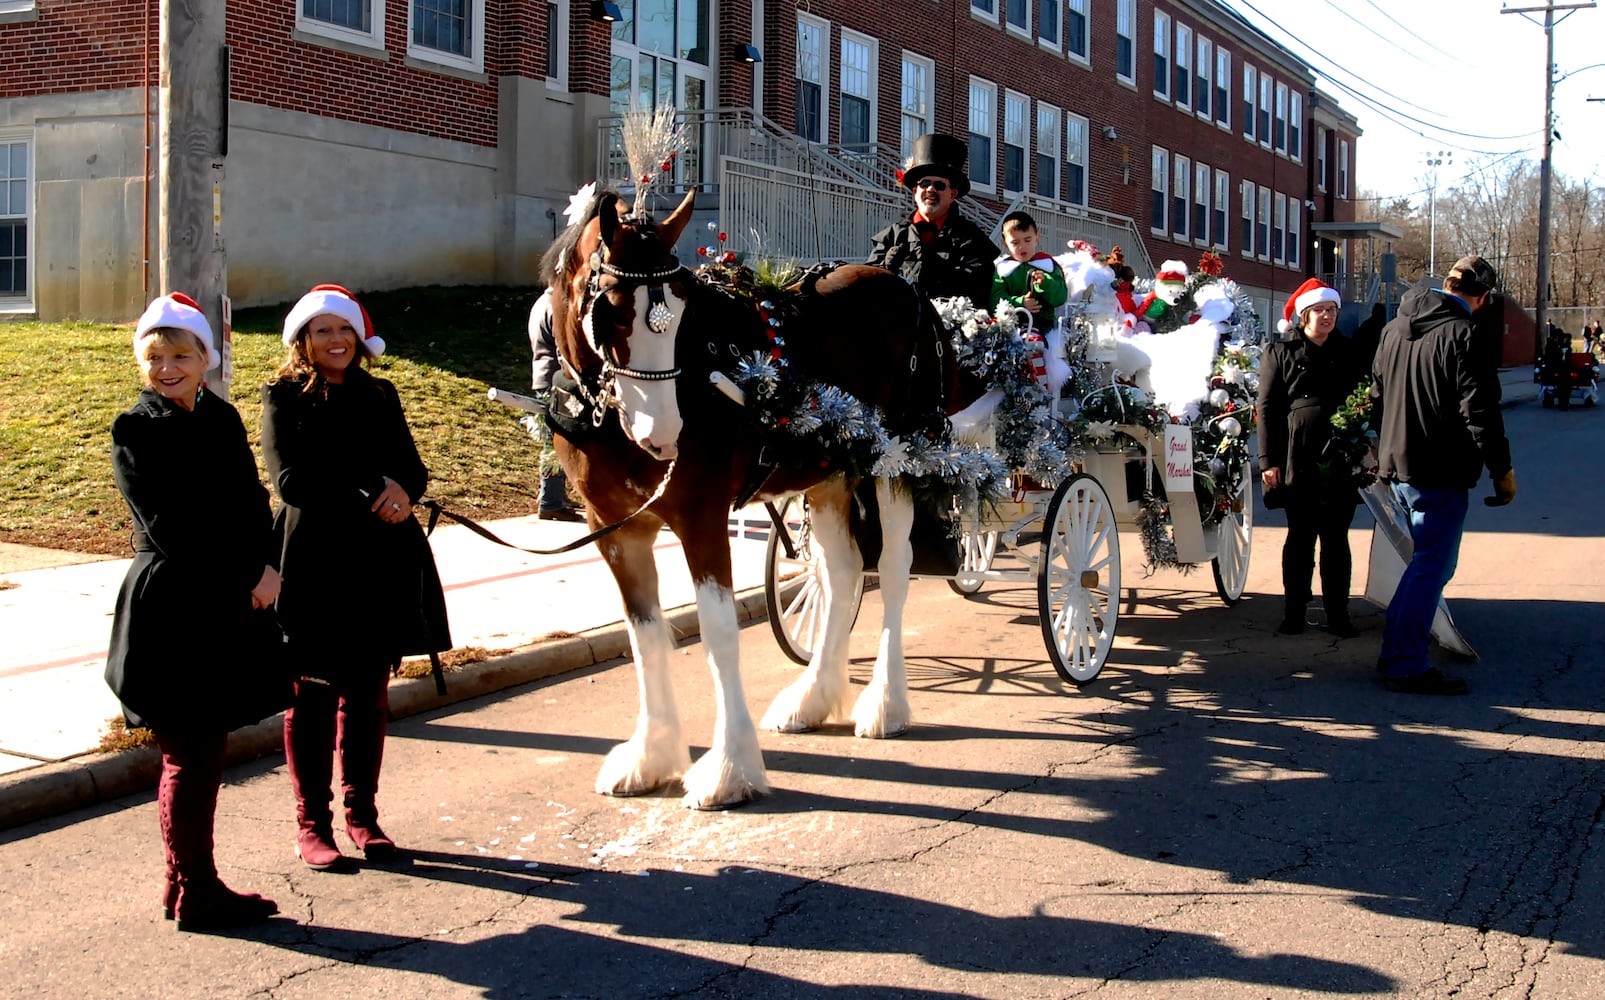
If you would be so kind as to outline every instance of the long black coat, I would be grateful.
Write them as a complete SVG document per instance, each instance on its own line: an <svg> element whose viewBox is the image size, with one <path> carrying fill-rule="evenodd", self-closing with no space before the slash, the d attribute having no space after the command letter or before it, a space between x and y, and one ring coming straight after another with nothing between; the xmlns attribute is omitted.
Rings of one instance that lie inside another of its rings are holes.
<svg viewBox="0 0 1605 1000"><path fill-rule="evenodd" d="M1348 339L1334 332L1318 347L1301 332L1296 332L1288 339L1269 344L1261 361L1258 406L1260 471L1278 467L1289 497L1312 498L1331 491L1333 499L1357 502L1357 493L1345 484L1324 484L1317 469L1332 433L1330 421L1363 376L1354 347Z"/></svg>
<svg viewBox="0 0 1605 1000"><path fill-rule="evenodd" d="M224 400L204 392L190 412L148 389L112 425L112 457L115 480L132 514L136 554L119 591L105 673L107 683L122 702L128 724L158 728L235 728L275 713L289 703L288 679L274 670L281 636L270 612L252 610L251 594L266 566L275 562L268 491L263 487L238 412Z"/></svg>
<svg viewBox="0 0 1605 1000"><path fill-rule="evenodd" d="M327 386L327 393L303 391L305 380L272 381L263 388L262 447L269 475L282 503L274 523L282 536L280 618L300 671L333 680L324 671L393 663L401 657L449 649L451 644L442 587L427 540L415 517L388 525L370 510L387 477L399 484L414 503L423 497L429 476L418 454L393 384L354 369L343 384Z"/></svg>
<svg viewBox="0 0 1605 1000"><path fill-rule="evenodd" d="M900 273L932 298L968 296L978 309L986 309L989 302L995 261L1001 252L977 225L966 218L954 207L928 244L922 241L911 216L877 233L872 237L873 248L867 262Z"/></svg>

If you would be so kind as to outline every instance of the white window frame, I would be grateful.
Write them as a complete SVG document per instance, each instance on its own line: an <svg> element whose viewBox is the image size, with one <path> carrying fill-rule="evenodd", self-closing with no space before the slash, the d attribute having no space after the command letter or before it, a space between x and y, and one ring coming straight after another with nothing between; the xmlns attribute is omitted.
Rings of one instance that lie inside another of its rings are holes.
<svg viewBox="0 0 1605 1000"><path fill-rule="evenodd" d="M1212 220L1211 205L1210 167L1203 162L1195 162L1194 169L1193 198L1192 203L1194 211L1192 235L1195 245L1208 247L1210 239L1210 225ZM1202 223L1200 226L1197 209L1202 208Z"/></svg>
<svg viewBox="0 0 1605 1000"><path fill-rule="evenodd" d="M1315 134L1316 186L1317 190L1324 193L1328 188L1328 157L1326 152L1328 131L1324 126L1316 126Z"/></svg>
<svg viewBox="0 0 1605 1000"><path fill-rule="evenodd" d="M1290 135L1288 128L1288 101L1289 91L1286 83L1278 82L1275 85L1275 98L1272 127L1274 148L1279 154L1286 155L1288 151L1288 143Z"/></svg>
<svg viewBox="0 0 1605 1000"><path fill-rule="evenodd" d="M1156 98L1168 102L1171 98L1171 88L1170 84L1172 68L1171 17L1163 12L1154 11L1154 42L1153 53L1154 75L1153 91ZM1165 62L1162 70L1159 64L1161 58Z"/></svg>
<svg viewBox="0 0 1605 1000"><path fill-rule="evenodd" d="M1271 218L1272 192L1269 187L1262 185L1258 189L1258 213L1256 221L1256 250L1255 255L1261 262L1269 262L1271 247ZM1264 248L1263 253L1259 250L1261 230L1264 236Z"/></svg>
<svg viewBox="0 0 1605 1000"><path fill-rule="evenodd" d="M878 96L879 88L878 73L879 57L877 38L842 27L838 44L838 75L841 97L852 96L866 100L868 105L868 130L865 140L865 147L873 150L878 134ZM850 93L848 89L848 72L847 58L849 45L863 46L867 53L867 64L864 68L866 94ZM844 147L846 142L845 137L841 137Z"/></svg>
<svg viewBox="0 0 1605 1000"><path fill-rule="evenodd" d="M35 137L33 129L12 129L0 128L0 144L11 145L20 142L24 145L24 168L25 172L22 219L27 231L25 247L26 267L24 278L26 291L23 295L0 295L0 313L26 313L34 311L37 285L37 205L36 201L37 173ZM7 212L6 219L20 218Z"/></svg>
<svg viewBox="0 0 1605 1000"><path fill-rule="evenodd" d="M1117 38L1116 58L1116 80L1135 89L1137 75L1136 71L1137 61L1135 41L1137 34L1136 0L1117 0L1116 34ZM1120 74L1118 48L1120 40L1125 40L1131 52L1130 74Z"/></svg>
<svg viewBox="0 0 1605 1000"><path fill-rule="evenodd" d="M466 0L468 7L467 23L470 34L469 54L464 56L421 45L413 42L414 23L416 8L416 0L407 0L407 58L475 73L484 73L485 13L486 0Z"/></svg>
<svg viewBox="0 0 1605 1000"><path fill-rule="evenodd" d="M1240 194L1240 227L1246 223L1247 232L1244 236L1241 253L1244 258L1254 257L1254 239L1256 227L1255 208L1257 201L1255 184L1245 178L1241 183Z"/></svg>
<svg viewBox="0 0 1605 1000"><path fill-rule="evenodd" d="M1039 46L1053 52L1058 52L1064 49L1065 26L1063 0L1033 0L1037 27L1036 33ZM1057 37L1052 39L1047 38L1043 33L1043 20L1040 15L1041 4L1046 4L1053 7L1057 15L1055 19Z"/></svg>
<svg viewBox="0 0 1605 1000"><path fill-rule="evenodd" d="M822 144L829 143L831 134L830 127L830 82L832 78L829 57L832 51L831 42L831 21L798 11L797 16L797 64L794 71L794 80L817 84L820 89L820 125L818 142ZM804 77L803 52L801 33L805 26L819 31L820 40L818 50L818 80ZM798 134L805 141L814 141Z"/></svg>
<svg viewBox="0 0 1605 1000"><path fill-rule="evenodd" d="M968 166L972 188L976 191L995 194L1001 185L1001 180L998 175L998 87L994 82L970 75L968 88L966 144L970 135L984 135L988 140L991 161L989 165L990 181L983 182L975 178L974 171L977 165L971 155ZM987 100L987 106L983 108L977 105L978 96ZM984 133L976 126L984 126L988 129Z"/></svg>
<svg viewBox="0 0 1605 1000"><path fill-rule="evenodd" d="M1301 241L1302 237L1302 219L1305 209L1304 202L1289 194L1288 198L1287 241L1286 246L1288 267L1297 270L1301 267L1302 253Z"/></svg>
<svg viewBox="0 0 1605 1000"><path fill-rule="evenodd" d="M1152 194L1162 195L1158 202L1162 207L1160 212L1150 219L1150 230L1152 234L1168 238L1168 219L1170 204L1170 171L1168 150L1158 146L1153 146L1151 164L1151 188ZM1150 214L1155 215L1152 211L1153 200L1151 196L1150 203Z"/></svg>
<svg viewBox="0 0 1605 1000"><path fill-rule="evenodd" d="M1228 172L1216 169L1214 173L1215 200L1212 206L1211 239L1214 247L1224 253L1229 251L1230 237L1230 221L1229 217L1230 197L1230 176ZM1220 239L1214 237L1213 213L1220 213L1221 221L1219 228Z"/></svg>
<svg viewBox="0 0 1605 1000"><path fill-rule="evenodd" d="M1004 28L1008 33L1027 40L1033 38L1034 12L1033 6L1036 0L1021 0L1024 11L1025 22L1023 26L1016 24L1009 19L1008 5L1011 0L999 0Z"/></svg>
<svg viewBox="0 0 1605 1000"><path fill-rule="evenodd" d="M1257 142L1256 127L1257 116L1255 112L1258 87L1258 72L1255 66L1245 62L1243 66L1242 81L1242 102L1245 106L1245 119L1242 135L1248 141Z"/></svg>
<svg viewBox="0 0 1605 1000"><path fill-rule="evenodd" d="M1340 139L1338 145L1338 162L1337 195L1340 199L1347 200L1349 196L1349 185L1350 147L1347 139Z"/></svg>
<svg viewBox="0 0 1605 1000"><path fill-rule="evenodd" d="M1066 112L1064 129L1066 166L1073 161L1078 163L1081 168L1081 187L1077 197L1072 197L1067 180L1064 186L1064 200L1084 207L1090 205L1090 121L1086 117ZM1079 143L1075 138L1078 133L1080 137Z"/></svg>
<svg viewBox="0 0 1605 1000"><path fill-rule="evenodd" d="M34 11L36 4L36 0L0 0L0 15L7 14L21 14Z"/></svg>
<svg viewBox="0 0 1605 1000"><path fill-rule="evenodd" d="M549 10L555 8L557 17L549 17L547 44L551 55L548 60L556 72L555 76L548 75L546 79L549 89L567 92L569 75L569 46L565 43L569 36L570 14L570 0L548 0L547 5Z"/></svg>
<svg viewBox="0 0 1605 1000"><path fill-rule="evenodd" d="M1218 127L1229 133L1232 128L1232 107L1234 103L1233 82L1231 71L1231 52L1222 46L1216 49L1215 99L1217 104L1215 111L1215 120Z"/></svg>
<svg viewBox="0 0 1605 1000"><path fill-rule="evenodd" d="M1173 174L1171 197L1170 222L1173 242L1186 244L1190 233L1192 167L1190 157L1175 152L1172 156ZM1181 210L1177 211L1178 202Z"/></svg>
<svg viewBox="0 0 1605 1000"><path fill-rule="evenodd" d="M914 139L933 130L934 88L935 65L932 59L905 50L901 53L899 92L900 160L911 154ZM910 67L923 70L923 87L920 96L923 114L913 114L908 103L910 92L909 72ZM916 119L924 125L921 130L912 135L908 135L908 124Z"/></svg>
<svg viewBox="0 0 1605 1000"><path fill-rule="evenodd" d="M1029 95L1005 88L1003 110L1003 142L998 152L1006 154L999 160L1003 165L998 181L1005 194L1022 194L1031 190L1032 149L1031 142L1032 127L1031 102ZM1007 168L1006 155L1008 146L1020 149L1022 175L1020 188L1012 188L1007 185Z"/></svg>
<svg viewBox="0 0 1605 1000"><path fill-rule="evenodd" d="M1063 186L1065 150L1064 112L1058 107L1039 101L1037 105L1035 142L1033 160L1041 159L1052 163L1051 171L1045 168L1036 169L1032 176L1039 182L1051 176L1051 186L1046 192L1033 188L1038 196L1059 201Z"/></svg>
<svg viewBox="0 0 1605 1000"><path fill-rule="evenodd" d="M1213 73L1215 66L1213 42L1200 34L1197 39L1193 103L1197 116L1206 121L1213 120L1213 111L1215 92ZM1206 99L1200 100L1200 93L1207 95Z"/></svg>
<svg viewBox="0 0 1605 1000"><path fill-rule="evenodd" d="M1286 263L1286 238L1287 196L1280 192L1275 192L1273 203L1273 217L1271 233L1271 259L1280 266Z"/></svg>
<svg viewBox="0 0 1605 1000"><path fill-rule="evenodd" d="M386 4L385 0L369 0L370 30L365 33L303 14L303 0L293 0L295 11L295 29L300 32L383 52L385 48L384 20ZM5 0L0 0L0 13L7 10ZM407 37L411 37L410 23ZM412 6L409 0L409 13Z"/></svg>
<svg viewBox="0 0 1605 1000"><path fill-rule="evenodd" d="M1303 97L1297 92L1290 92L1290 99L1288 119L1288 146L1290 158L1295 162L1303 163L1303 140L1304 136L1303 117Z"/></svg>
<svg viewBox="0 0 1605 1000"><path fill-rule="evenodd" d="M970 13L973 18L997 28L1000 24L1001 13L998 0L970 0Z"/></svg>
<svg viewBox="0 0 1605 1000"><path fill-rule="evenodd" d="M1172 96L1177 108L1184 111L1190 111L1193 106L1191 95L1193 86L1192 60L1193 36L1191 27L1178 22L1176 26L1172 70ZM1188 91L1187 95L1183 95L1176 84L1178 79L1183 81Z"/></svg>
<svg viewBox="0 0 1605 1000"><path fill-rule="evenodd" d="M1064 0L1061 10L1061 33L1064 43L1063 47L1068 59L1090 67L1092 20L1090 9L1090 0ZM1084 22L1083 41L1084 52L1077 52L1071 48L1070 17L1072 13L1079 15Z"/></svg>
<svg viewBox="0 0 1605 1000"><path fill-rule="evenodd" d="M1272 149L1272 96L1275 83L1274 78L1267 73L1261 72L1260 77L1258 113L1256 130L1264 134L1259 134L1259 144L1266 150Z"/></svg>

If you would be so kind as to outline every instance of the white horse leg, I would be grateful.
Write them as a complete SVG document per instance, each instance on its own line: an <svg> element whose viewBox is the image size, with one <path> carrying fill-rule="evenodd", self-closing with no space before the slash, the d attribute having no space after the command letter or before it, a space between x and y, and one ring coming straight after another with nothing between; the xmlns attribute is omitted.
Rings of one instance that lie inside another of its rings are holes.
<svg viewBox="0 0 1605 1000"><path fill-rule="evenodd" d="M711 579L701 579L696 589L700 628L714 682L717 711L711 748L686 772L683 782L686 791L683 804L695 809L720 809L738 805L767 792L769 788L754 723L746 704L739 666L739 633L738 618L730 585Z"/></svg>
<svg viewBox="0 0 1605 1000"><path fill-rule="evenodd" d="M907 490L886 477L876 479L876 495L880 510L882 533L882 549L878 566L880 591L884 613L879 649L870 683L857 700L852 713L856 735L870 739L901 735L909 728L911 716L907 693L907 676L902 643L902 620L908 592L912 552L910 537L914 514L913 500Z"/></svg>
<svg viewBox="0 0 1605 1000"><path fill-rule="evenodd" d="M777 696L762 718L762 727L781 732L801 732L815 729L834 718L846 719L852 698L848 670L848 643L857 608L853 599L862 571L862 559L848 531L848 506L853 500L843 477L837 477L808 492L813 543L820 560L820 577L824 600L825 627L808 665L801 675Z"/></svg>
<svg viewBox="0 0 1605 1000"><path fill-rule="evenodd" d="M600 794L627 796L648 793L679 778L690 766L688 746L682 733L668 673L668 657L673 642L659 606L657 573L651 547L655 532L643 537L620 537L625 531L598 541L598 546L618 582L626 611L626 623L636 664L639 694L638 722L631 738L611 749L603 763L594 786Z"/></svg>

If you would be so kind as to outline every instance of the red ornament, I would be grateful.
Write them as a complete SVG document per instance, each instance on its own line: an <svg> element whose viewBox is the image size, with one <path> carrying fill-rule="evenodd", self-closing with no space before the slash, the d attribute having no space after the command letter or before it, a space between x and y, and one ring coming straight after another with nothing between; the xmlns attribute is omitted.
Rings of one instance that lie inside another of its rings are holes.
<svg viewBox="0 0 1605 1000"><path fill-rule="evenodd" d="M696 251L699 257L705 257L708 251L706 247L698 247Z"/></svg>
<svg viewBox="0 0 1605 1000"><path fill-rule="evenodd" d="M727 241L727 234L724 232L718 232L717 237L718 241L723 242Z"/></svg>
<svg viewBox="0 0 1605 1000"><path fill-rule="evenodd" d="M785 426L789 424L789 417L781 416L778 422L781 426Z"/></svg>
<svg viewBox="0 0 1605 1000"><path fill-rule="evenodd" d="M671 169L672 165L671 161L666 160L661 163L660 169L664 172L667 172Z"/></svg>
<svg viewBox="0 0 1605 1000"><path fill-rule="evenodd" d="M782 355L781 351L777 348L773 348L770 353L771 358L778 361Z"/></svg>

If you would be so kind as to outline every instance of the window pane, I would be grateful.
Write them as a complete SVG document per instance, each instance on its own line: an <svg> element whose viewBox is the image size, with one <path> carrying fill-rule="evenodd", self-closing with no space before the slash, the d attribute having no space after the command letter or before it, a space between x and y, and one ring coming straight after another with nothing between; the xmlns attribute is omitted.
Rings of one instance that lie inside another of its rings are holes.
<svg viewBox="0 0 1605 1000"><path fill-rule="evenodd" d="M1007 21L1011 25L1022 29L1028 27L1027 0L1007 0Z"/></svg>
<svg viewBox="0 0 1605 1000"><path fill-rule="evenodd" d="M1057 192L1053 189L1057 167L1057 162L1051 158L1039 152L1035 157L1034 170L1034 192L1041 197L1053 198L1057 196Z"/></svg>
<svg viewBox="0 0 1605 1000"><path fill-rule="evenodd" d="M821 141L821 129L822 125L821 112L821 89L818 84L804 81L798 84L798 100L796 134L810 141L817 142Z"/></svg>
<svg viewBox="0 0 1605 1000"><path fill-rule="evenodd" d="M1058 0L1039 0L1038 11L1038 34L1041 40L1057 46L1058 40Z"/></svg>
<svg viewBox="0 0 1605 1000"><path fill-rule="evenodd" d="M1070 164L1067 170L1067 184L1065 196L1065 200L1080 205L1086 205L1085 188L1085 168L1078 164Z"/></svg>
<svg viewBox="0 0 1605 1000"><path fill-rule="evenodd" d="M710 65L709 46L709 9L708 0L678 0L677 12L676 40L681 57L702 65Z"/></svg>
<svg viewBox="0 0 1605 1000"><path fill-rule="evenodd" d="M973 183L988 185L992 183L993 156L990 138L972 133L970 137L969 160L970 177Z"/></svg>
<svg viewBox="0 0 1605 1000"><path fill-rule="evenodd" d="M1083 57L1087 56L1087 19L1085 14L1072 9L1067 16L1066 32L1067 38L1067 46L1070 52Z"/></svg>
<svg viewBox="0 0 1605 1000"><path fill-rule="evenodd" d="M861 97L843 94L842 101L841 141L845 146L867 146L869 142L869 102Z"/></svg>
<svg viewBox="0 0 1605 1000"><path fill-rule="evenodd" d="M21 217L25 217L27 208L26 199L27 195L26 188L27 182L23 180L12 180L6 185L9 190L8 204L0 207L6 215Z"/></svg>
<svg viewBox="0 0 1605 1000"><path fill-rule="evenodd" d="M870 80L870 47L861 41L844 37L841 44L841 85L843 93L867 99L871 97Z"/></svg>
<svg viewBox="0 0 1605 1000"><path fill-rule="evenodd" d="M22 221L0 222L0 295L26 295L26 256L27 238L26 223Z"/></svg>
<svg viewBox="0 0 1605 1000"><path fill-rule="evenodd" d="M637 12L637 45L643 50L669 56L676 55L675 38L675 19L674 0L636 0Z"/></svg>
<svg viewBox="0 0 1605 1000"><path fill-rule="evenodd" d="M22 179L26 177L26 144L18 142L9 145L9 156L0 156L0 177L15 179Z"/></svg>
<svg viewBox="0 0 1605 1000"><path fill-rule="evenodd" d="M797 28L797 79L817 84L823 84L823 72L821 55L823 47L822 28L817 25L799 21Z"/></svg>
<svg viewBox="0 0 1605 1000"><path fill-rule="evenodd" d="M615 40L633 44L635 34L635 0L617 0L622 15L621 19L613 24L611 37Z"/></svg>
<svg viewBox="0 0 1605 1000"><path fill-rule="evenodd" d="M302 10L303 16L361 32L369 32L371 28L369 0L303 0Z"/></svg>
<svg viewBox="0 0 1605 1000"><path fill-rule="evenodd" d="M413 0L413 44L466 57L470 54L469 44L470 38L468 0Z"/></svg>
<svg viewBox="0 0 1605 1000"><path fill-rule="evenodd" d="M1004 179L1005 190L1016 191L1024 190L1025 150L1016 146L1006 145L1004 155L1005 174Z"/></svg>

